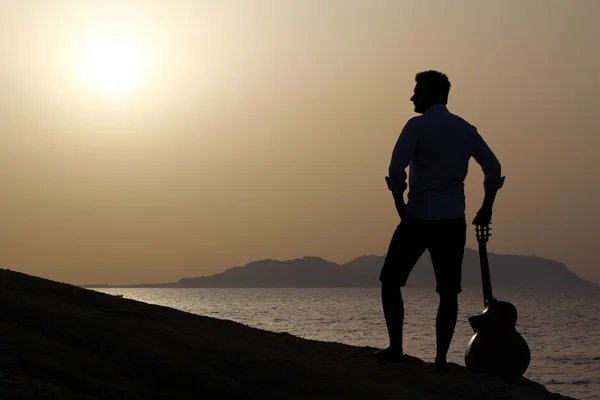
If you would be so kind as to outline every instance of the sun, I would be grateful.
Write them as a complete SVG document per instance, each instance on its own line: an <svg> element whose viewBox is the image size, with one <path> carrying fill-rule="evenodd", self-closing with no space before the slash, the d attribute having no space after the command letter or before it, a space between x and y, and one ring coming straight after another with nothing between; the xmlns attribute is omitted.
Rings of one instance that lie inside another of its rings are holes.
<svg viewBox="0 0 600 400"><path fill-rule="evenodd" d="M142 47L133 40L125 37L116 36L114 37L106 37L88 44L82 53L80 70L86 81L97 89L107 92L121 92L133 88L145 77L148 65Z"/></svg>

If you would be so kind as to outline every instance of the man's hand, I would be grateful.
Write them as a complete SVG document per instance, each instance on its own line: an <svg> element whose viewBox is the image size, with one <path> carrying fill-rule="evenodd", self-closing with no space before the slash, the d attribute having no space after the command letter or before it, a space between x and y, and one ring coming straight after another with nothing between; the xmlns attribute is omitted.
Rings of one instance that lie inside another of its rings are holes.
<svg viewBox="0 0 600 400"><path fill-rule="evenodd" d="M473 225L486 226L487 226L491 223L492 215L492 211L491 207L481 207L472 222Z"/></svg>
<svg viewBox="0 0 600 400"><path fill-rule="evenodd" d="M387 186L390 191L392 190L391 183L389 176L386 176L385 179Z"/></svg>
<svg viewBox="0 0 600 400"><path fill-rule="evenodd" d="M393 192L392 193L396 209L401 219L404 217L405 213L406 204L404 202L403 196L398 194L393 191L391 186L389 177L386 176L385 178L387 185L388 189Z"/></svg>

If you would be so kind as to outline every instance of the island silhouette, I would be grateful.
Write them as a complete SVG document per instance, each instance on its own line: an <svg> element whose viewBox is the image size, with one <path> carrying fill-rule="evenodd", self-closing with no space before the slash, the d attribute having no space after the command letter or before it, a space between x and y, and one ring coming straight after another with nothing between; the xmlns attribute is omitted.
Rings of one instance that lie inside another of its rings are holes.
<svg viewBox="0 0 600 400"><path fill-rule="evenodd" d="M145 283L122 285L92 284L82 286L89 288L113 287L126 288L138 287L171 288L252 288L287 287L376 288L380 287L379 274L385 256L371 255L364 255L341 265L318 257L310 256L289 260L280 260L266 259L250 262L242 266L235 266L215 275L182 278L175 282L157 283ZM600 287L596 284L580 277L568 269L563 263L531 255L504 255L489 253L490 272L495 287L533 289L545 289L557 291L600 292ZM463 273L462 284L464 288L481 286L481 278L478 251L466 247L463 262ZM407 283L407 287L435 287L435 280L428 252L425 252L415 267Z"/></svg>

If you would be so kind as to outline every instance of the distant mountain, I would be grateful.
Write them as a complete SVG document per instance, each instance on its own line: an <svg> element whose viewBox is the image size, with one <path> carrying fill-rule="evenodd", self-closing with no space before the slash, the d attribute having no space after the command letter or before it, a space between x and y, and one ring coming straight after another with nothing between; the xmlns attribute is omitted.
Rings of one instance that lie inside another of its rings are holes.
<svg viewBox="0 0 600 400"><path fill-rule="evenodd" d="M266 259L230 268L221 273L210 276L183 278L176 282L120 286L90 285L85 287L161 287L204 288L289 287L379 287L379 273L385 256L366 255L341 265L316 257L306 257L285 261ZM555 261L534 256L502 255L488 253L493 287L514 287L541 288L564 291L600 291L600 286L581 278L572 272L563 264ZM417 263L407 283L407 287L435 287L435 279L427 251ZM478 251L466 248L463 263L463 287L481 287L481 278Z"/></svg>

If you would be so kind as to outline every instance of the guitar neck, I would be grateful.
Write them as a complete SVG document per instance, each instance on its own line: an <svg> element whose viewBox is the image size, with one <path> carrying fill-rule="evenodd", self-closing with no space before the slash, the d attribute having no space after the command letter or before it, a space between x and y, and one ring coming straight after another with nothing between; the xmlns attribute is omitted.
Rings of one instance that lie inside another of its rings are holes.
<svg viewBox="0 0 600 400"><path fill-rule="evenodd" d="M493 300L493 296L491 282L487 252L487 247L485 241L479 241L479 252L481 269L482 283L484 302L485 307Z"/></svg>

